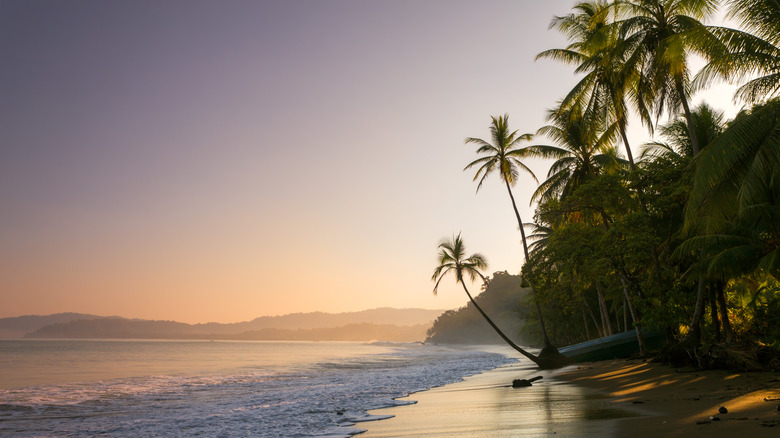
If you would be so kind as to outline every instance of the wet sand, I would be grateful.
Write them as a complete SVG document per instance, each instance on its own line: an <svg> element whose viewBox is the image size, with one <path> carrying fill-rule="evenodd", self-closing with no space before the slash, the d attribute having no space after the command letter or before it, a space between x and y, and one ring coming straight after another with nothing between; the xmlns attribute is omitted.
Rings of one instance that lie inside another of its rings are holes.
<svg viewBox="0 0 780 438"><path fill-rule="evenodd" d="M723 437L747 436L751 438L780 436L780 372L746 372L740 373L721 370L700 371L692 369L676 369L666 366L638 361L615 360L582 364L574 369L565 370L555 378L606 393L616 408L642 407L651 415L618 422L618 436L653 437L688 437L692 436ZM724 415L719 413L719 407L725 407L728 412ZM713 420L709 418L716 417L720 420Z"/></svg>
<svg viewBox="0 0 780 438"><path fill-rule="evenodd" d="M615 422L604 420L640 415L636 409L616 409L606 395L596 390L553 379L554 371L538 371L524 362L503 367L467 378L463 381L411 395L409 399L416 400L417 404L370 411L377 415L394 415L394 418L368 423L362 423L356 426L368 430L362 437L481 437L554 436L600 437L613 435ZM527 388L511 388L511 381L518 378L526 379L539 375L545 377Z"/></svg>
<svg viewBox="0 0 780 438"><path fill-rule="evenodd" d="M780 373L735 373L724 371L708 371L680 370L639 361L615 360L574 365L557 371L538 371L524 362L503 367L468 378L463 381L411 395L409 399L416 400L417 404L371 411L376 415L395 415L390 419L358 425L368 431L360 437L537 437L541 436L596 437L672 437L681 436L731 437L747 433L752 438L780 436L780 400L764 402L764 399L780 399ZM511 388L512 379L533 377L538 375L545 377L528 388ZM728 414L717 414L720 405L728 409ZM711 415L717 415L721 421L709 420Z"/></svg>

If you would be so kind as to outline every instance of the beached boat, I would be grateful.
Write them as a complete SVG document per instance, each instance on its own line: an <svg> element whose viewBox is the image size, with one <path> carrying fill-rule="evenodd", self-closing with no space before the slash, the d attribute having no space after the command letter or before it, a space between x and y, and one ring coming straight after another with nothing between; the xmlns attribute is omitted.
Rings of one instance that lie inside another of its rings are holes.
<svg viewBox="0 0 780 438"><path fill-rule="evenodd" d="M640 353L635 330L628 331L568 346L557 349L560 353L576 362L583 362L603 360L626 357ZM665 335L663 331L649 331L643 335L646 345L649 350L660 348L664 341Z"/></svg>

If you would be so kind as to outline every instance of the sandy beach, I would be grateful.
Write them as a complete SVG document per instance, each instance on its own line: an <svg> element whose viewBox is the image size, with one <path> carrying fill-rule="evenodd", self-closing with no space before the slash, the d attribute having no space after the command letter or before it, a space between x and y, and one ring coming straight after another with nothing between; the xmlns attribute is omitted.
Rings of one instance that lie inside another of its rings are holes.
<svg viewBox="0 0 780 438"><path fill-rule="evenodd" d="M677 369L636 360L614 360L573 365L557 371L539 371L524 363L510 365L468 378L463 381L411 395L416 404L373 411L377 415L395 415L391 419L359 424L368 431L362 437L467 437L553 436L601 437L605 436L662 437L691 436L732 437L738 434L750 434L751 438L780 436L780 372L747 373ZM511 388L512 379L544 376L529 388ZM718 413L721 406L729 411L725 414Z"/></svg>

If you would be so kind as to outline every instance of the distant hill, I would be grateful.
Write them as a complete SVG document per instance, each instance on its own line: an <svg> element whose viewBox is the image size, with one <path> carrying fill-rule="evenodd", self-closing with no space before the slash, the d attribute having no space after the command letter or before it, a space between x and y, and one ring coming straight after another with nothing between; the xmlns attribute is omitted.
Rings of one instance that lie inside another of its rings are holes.
<svg viewBox="0 0 780 438"><path fill-rule="evenodd" d="M443 310L413 309L379 308L355 312L335 313L314 312L289 314L281 316L266 316L257 318L251 321L231 324L208 323L194 325L194 330L200 333L232 333L259 330L268 328L296 330L343 326L349 324L371 323L376 324L386 324L403 326L423 324L429 324L444 311Z"/></svg>
<svg viewBox="0 0 780 438"><path fill-rule="evenodd" d="M439 310L379 308L365 311L330 314L321 312L301 313L272 317L262 317L246 322L227 324L214 323L198 324L189 324L171 321L153 321L112 317L108 318L92 316L47 324L24 333L25 338L129 338L152 339L247 339L270 340L359 340L422 341L433 320L443 311Z"/></svg>
<svg viewBox="0 0 780 438"><path fill-rule="evenodd" d="M40 328L51 324L64 323L82 319L100 318L94 315L77 313L59 313L45 316L35 315L29 315L14 317L0 318L0 338L20 338L25 334L39 329Z"/></svg>
<svg viewBox="0 0 780 438"><path fill-rule="evenodd" d="M474 297L478 304L503 332L517 343L528 345L528 341L520 338L520 333L525 323L523 316L526 311L524 307L525 298L531 290L521 287L521 277L503 272L495 272L486 290ZM457 310L449 310L440 315L429 330L426 341L440 343L463 344L504 344L502 340L478 312L470 301L467 305Z"/></svg>

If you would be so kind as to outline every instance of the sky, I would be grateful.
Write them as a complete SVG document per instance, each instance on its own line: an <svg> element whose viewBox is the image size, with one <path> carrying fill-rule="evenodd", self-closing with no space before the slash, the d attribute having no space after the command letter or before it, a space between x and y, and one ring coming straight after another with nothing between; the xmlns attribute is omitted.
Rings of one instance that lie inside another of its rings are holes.
<svg viewBox="0 0 780 438"><path fill-rule="evenodd" d="M548 27L553 16L567 14L574 1L342 0L236 1L79 1L0 0L0 285L0 317L71 312L188 322L240 322L260 316L312 311L345 312L380 307L454 309L468 300L453 278L444 282L435 297L431 289L438 242L461 232L469 252L484 254L492 271L519 272L523 262L519 231L505 189L497 178L489 179L479 192L464 166L477 157L465 137L489 138L490 116L509 114L510 128L532 133L545 124L545 113L577 80L569 66L533 57L543 50L565 46L566 39ZM530 199L537 183L524 175L514 190L524 222L534 218ZM635 145L648 139L643 127L634 122L629 135ZM710 102L730 105L730 93L716 87ZM527 162L542 181L549 161Z"/></svg>

